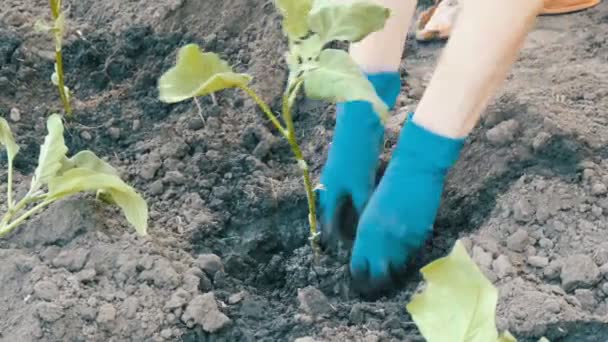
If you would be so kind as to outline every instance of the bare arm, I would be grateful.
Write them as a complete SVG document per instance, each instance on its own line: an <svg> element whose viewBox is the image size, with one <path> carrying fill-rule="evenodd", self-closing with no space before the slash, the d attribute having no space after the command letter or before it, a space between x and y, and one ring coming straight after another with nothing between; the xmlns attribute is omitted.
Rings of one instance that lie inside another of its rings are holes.
<svg viewBox="0 0 608 342"><path fill-rule="evenodd" d="M353 58L361 67L365 72L390 72L399 70L406 38L418 0L373 0L378 4L391 10L391 16L387 21L383 30L370 35L360 42L352 45L350 49L350 53Z"/></svg>
<svg viewBox="0 0 608 342"><path fill-rule="evenodd" d="M543 5L543 0L463 0L463 9L432 78L417 109L414 121L435 133L454 138L464 137L473 129L491 97L504 80L516 59L524 39L534 23L536 17Z"/></svg>

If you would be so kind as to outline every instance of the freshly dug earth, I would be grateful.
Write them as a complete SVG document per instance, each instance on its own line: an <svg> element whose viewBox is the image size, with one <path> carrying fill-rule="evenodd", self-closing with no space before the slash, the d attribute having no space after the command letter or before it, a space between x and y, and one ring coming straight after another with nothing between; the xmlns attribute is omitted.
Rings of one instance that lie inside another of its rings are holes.
<svg viewBox="0 0 608 342"><path fill-rule="evenodd" d="M327 255L315 266L307 240L306 202L298 170L288 148L248 98L232 90L202 100L204 123L198 116L195 104L164 105L157 100L156 80L174 63L176 49L192 41L227 58L237 69L254 75L254 86L275 108L287 73L281 58L285 45L272 1L240 0L91 1L68 1L70 30L65 49L66 82L74 92L75 119L67 122L66 139L71 153L89 148L119 168L125 180L143 193L151 208L150 237L137 237L117 209L97 203L91 194L60 202L27 223L0 244L0 341L296 341L410 341L424 341L404 308L412 293L424 283L414 268L404 290L374 302L365 302L349 289L346 252ZM565 16L541 18L526 43L516 67L473 134L449 178L433 238L416 259L416 268L446 254L460 237L479 266L500 290L498 325L527 342L546 336L552 341L606 341L608 337L608 37L608 1L591 10ZM36 19L47 17L46 0L5 0L0 10L0 113L9 118L22 150L16 161L17 193L24 194L35 165L47 115L61 109L58 96L49 79L52 72L52 42L32 29ZM409 40L403 66L404 88L388 131L387 157L407 111L414 110L432 73L443 43L421 45ZM331 139L335 117L332 106L303 99L298 104L296 123L304 151L317 178ZM1 159L1 176L4 180L6 161Z"/></svg>

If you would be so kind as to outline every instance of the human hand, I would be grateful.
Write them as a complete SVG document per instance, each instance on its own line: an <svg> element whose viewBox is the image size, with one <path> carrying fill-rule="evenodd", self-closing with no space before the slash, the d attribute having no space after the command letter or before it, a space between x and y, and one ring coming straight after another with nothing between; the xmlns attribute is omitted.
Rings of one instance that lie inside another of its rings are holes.
<svg viewBox="0 0 608 342"><path fill-rule="evenodd" d="M399 285L408 260L420 248L431 233L444 185L444 180L448 171L458 158L464 139L454 139L440 136L414 123L411 115L403 129L398 143L382 179L364 210L359 222L350 264L350 271L355 289L364 296L375 297Z"/></svg>
<svg viewBox="0 0 608 342"><path fill-rule="evenodd" d="M379 162L379 157L383 148L384 128L378 116L374 111L369 103L364 101L355 101L338 104L337 115L335 131L327 160L321 174L322 189L316 191L319 204L319 219L321 226L321 241L324 246L335 245L339 240L352 242L357 219L361 213L373 191L375 184L376 173ZM379 97L386 103L389 108L393 107L400 90L400 76L398 72L371 74L367 77L374 86Z"/></svg>

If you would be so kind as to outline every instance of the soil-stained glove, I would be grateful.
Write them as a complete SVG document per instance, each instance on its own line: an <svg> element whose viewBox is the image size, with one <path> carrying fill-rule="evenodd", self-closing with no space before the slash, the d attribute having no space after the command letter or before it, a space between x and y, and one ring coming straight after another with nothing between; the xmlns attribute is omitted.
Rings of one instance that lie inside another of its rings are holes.
<svg viewBox="0 0 608 342"><path fill-rule="evenodd" d="M323 245L335 244L339 239L352 242L357 219L361 213L373 191L375 186L376 173L384 143L384 128L378 116L372 108L371 104L365 101L354 101L338 104L335 129L327 160L320 177L321 189L317 191L317 197L319 204L319 218L321 226L321 240ZM373 85L378 95L390 109L394 106L401 87L400 76L399 72L388 72L384 73L369 74L368 78Z"/></svg>
<svg viewBox="0 0 608 342"><path fill-rule="evenodd" d="M400 279L410 258L425 242L432 230L444 185L444 179L446 174L458 158L465 139L453 139L438 135L416 124L410 115L401 134L383 178L370 199L360 219L351 258L350 269L354 287L363 295L374 297L392 289L396 285L400 285Z"/></svg>

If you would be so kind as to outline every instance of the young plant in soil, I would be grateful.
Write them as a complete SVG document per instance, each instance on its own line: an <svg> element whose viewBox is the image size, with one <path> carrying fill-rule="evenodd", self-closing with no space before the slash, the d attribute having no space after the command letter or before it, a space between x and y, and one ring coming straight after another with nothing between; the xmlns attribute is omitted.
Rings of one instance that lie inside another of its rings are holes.
<svg viewBox="0 0 608 342"><path fill-rule="evenodd" d="M39 31L49 32L53 35L55 43L55 71L52 75L51 80L54 85L58 87L59 92L62 103L67 116L69 117L72 115L72 111L70 103L70 93L69 88L65 85L63 67L62 45L66 27L65 19L66 15L64 11L61 11L62 0L49 0L49 4L53 21L50 25L40 22L36 22L36 29Z"/></svg>
<svg viewBox="0 0 608 342"><path fill-rule="evenodd" d="M253 78L247 74L235 73L229 65L216 54L211 52L204 52L195 44L186 45L178 51L176 65L166 72L159 80L159 99L166 103L174 103L207 95L229 88L238 88L250 96L258 105L278 131L287 141L303 174L303 180L308 202L310 231L310 240L316 256L318 252L318 236L314 191L308 166L296 138L296 133L293 121L292 110L296 98L301 90L311 99L324 100L334 103L346 101L369 101L384 123L389 109L377 95L372 85L346 51L325 47L330 43L336 41L357 42L371 33L382 29L390 13L388 9L366 1L296 0L275 0L275 5L283 18L282 24L284 33L288 40L288 50L285 55L289 73L286 86L282 95L282 105L281 112L278 116L249 85Z"/></svg>
<svg viewBox="0 0 608 342"><path fill-rule="evenodd" d="M0 222L0 237L5 236L30 217L56 201L81 192L95 191L100 199L118 205L124 213L127 219L135 228L140 235L147 235L148 208L144 199L132 188L120 179L118 171L89 151L82 151L68 159L66 155L68 149L65 144L63 135L64 131L61 116L54 114L48 118L47 125L48 134L41 146L38 164L31 182L29 191L18 201L13 200L13 161L19 150L9 126L5 118L0 118L0 145L4 145L8 159L7 210Z"/></svg>
<svg viewBox="0 0 608 342"><path fill-rule="evenodd" d="M516 342L517 340L507 331L499 335L495 323L496 307L498 299L498 291L479 269L475 263L470 257L462 243L458 240L448 256L435 260L420 270L427 282L426 287L421 293L415 295L406 307L426 341L433 342L453 341L458 342ZM544 336L538 342L549 342Z"/></svg>

